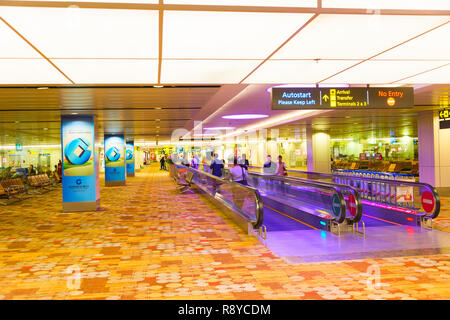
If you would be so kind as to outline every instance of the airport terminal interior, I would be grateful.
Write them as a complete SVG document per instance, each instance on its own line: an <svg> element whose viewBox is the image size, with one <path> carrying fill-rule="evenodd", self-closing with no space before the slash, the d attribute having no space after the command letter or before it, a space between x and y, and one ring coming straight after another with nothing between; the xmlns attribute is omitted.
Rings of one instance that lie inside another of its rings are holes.
<svg viewBox="0 0 450 320"><path fill-rule="evenodd" d="M132 0L24 1L0 1L0 300L435 300L449 300L450 289L450 1L446 0Z"/></svg>

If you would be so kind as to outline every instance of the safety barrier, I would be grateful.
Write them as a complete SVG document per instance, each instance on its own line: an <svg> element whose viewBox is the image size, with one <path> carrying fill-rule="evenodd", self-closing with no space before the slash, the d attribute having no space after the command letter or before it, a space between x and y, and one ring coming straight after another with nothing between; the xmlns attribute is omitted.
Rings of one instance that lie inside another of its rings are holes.
<svg viewBox="0 0 450 320"><path fill-rule="evenodd" d="M313 214L319 217L318 224L325 223L329 220L341 225L346 219L346 202L343 194L340 188L322 183L317 183L313 181L302 181L292 179L288 180L281 176L267 175L250 172L248 180L249 184L266 194L284 199L293 198L296 207L309 214Z"/></svg>
<svg viewBox="0 0 450 320"><path fill-rule="evenodd" d="M439 216L440 208L440 198L435 188L426 183L412 181L411 175L397 174L385 174L381 176L374 173L353 174L349 172L342 174L333 173L331 174L312 172L293 170L287 170L288 176L339 184L348 185L354 187L360 191L362 199L377 203L394 207L406 213L422 213L426 219L434 219ZM261 167L250 167L254 170L261 170Z"/></svg>
<svg viewBox="0 0 450 320"><path fill-rule="evenodd" d="M180 165L170 165L170 174L175 177L179 172L184 170L186 175L184 179L190 184L194 184L204 192L211 196L222 204L230 209L251 224L253 229L260 229L263 225L263 206L261 197L258 191L254 188L224 179L215 176L203 171Z"/></svg>

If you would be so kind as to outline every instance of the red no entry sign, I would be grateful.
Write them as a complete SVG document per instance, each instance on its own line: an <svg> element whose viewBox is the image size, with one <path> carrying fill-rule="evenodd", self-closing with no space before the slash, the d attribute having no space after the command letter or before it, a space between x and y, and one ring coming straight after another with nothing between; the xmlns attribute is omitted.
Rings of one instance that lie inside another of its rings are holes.
<svg viewBox="0 0 450 320"><path fill-rule="evenodd" d="M356 214L357 209L356 202L356 201L353 195L351 193L348 199L348 206L350 214L354 217Z"/></svg>
<svg viewBox="0 0 450 320"><path fill-rule="evenodd" d="M430 191L424 191L422 194L421 200L422 206L426 213L427 212L431 212L433 209L435 205L435 201L433 195Z"/></svg>

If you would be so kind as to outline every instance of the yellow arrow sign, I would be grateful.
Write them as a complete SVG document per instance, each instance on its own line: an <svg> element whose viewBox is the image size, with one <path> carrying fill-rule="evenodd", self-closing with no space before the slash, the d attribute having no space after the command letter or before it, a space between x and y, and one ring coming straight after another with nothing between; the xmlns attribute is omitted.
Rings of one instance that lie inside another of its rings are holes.
<svg viewBox="0 0 450 320"><path fill-rule="evenodd" d="M323 99L326 103L328 101L329 97L329 96L325 94L323 97Z"/></svg>

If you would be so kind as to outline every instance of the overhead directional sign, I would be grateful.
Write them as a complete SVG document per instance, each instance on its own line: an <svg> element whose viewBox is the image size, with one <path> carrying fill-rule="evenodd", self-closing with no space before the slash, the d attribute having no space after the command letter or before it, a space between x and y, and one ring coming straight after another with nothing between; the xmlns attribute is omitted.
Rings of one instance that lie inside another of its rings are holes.
<svg viewBox="0 0 450 320"><path fill-rule="evenodd" d="M445 120L450 118L450 113L448 109L443 109L439 111L439 119L443 119Z"/></svg>
<svg viewBox="0 0 450 320"><path fill-rule="evenodd" d="M357 87L343 88L280 88L272 88L271 93L271 108L274 110L291 110L314 109L382 109L405 108L412 108L414 105L414 92L412 87L378 88Z"/></svg>

